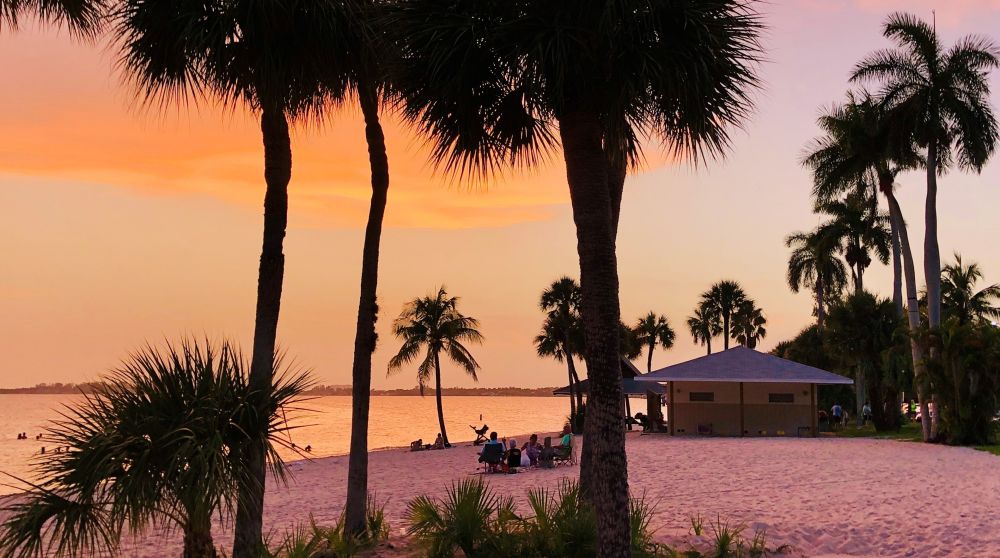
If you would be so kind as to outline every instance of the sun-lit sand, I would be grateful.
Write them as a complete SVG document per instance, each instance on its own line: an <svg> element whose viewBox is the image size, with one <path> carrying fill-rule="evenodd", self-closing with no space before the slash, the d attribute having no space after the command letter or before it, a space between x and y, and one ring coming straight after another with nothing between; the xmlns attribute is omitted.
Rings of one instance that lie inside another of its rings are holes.
<svg viewBox="0 0 1000 558"><path fill-rule="evenodd" d="M831 558L835 556L1000 556L1000 458L970 449L864 439L691 439L632 434L628 438L630 484L634 492L658 503L655 521L658 540L683 546L690 527L689 516L699 512L707 519L724 518L767 530L769 545L791 544L796 555ZM448 450L411 453L400 449L372 453L370 485L385 502L393 538L399 540L407 500L418 494L440 494L452 480L477 473L476 448L465 445ZM295 478L287 488L269 485L266 502L266 528L278 533L312 514L319 523L331 523L339 516L345 495L346 456L292 464ZM488 480L496 490L515 495L522 501L528 487L541 485L556 486L561 477L578 475L576 465L549 470L531 470L515 475L490 475ZM145 540L124 550L123 556L146 557L170 555L177 547L177 535ZM216 533L220 543L228 538L227 530Z"/></svg>

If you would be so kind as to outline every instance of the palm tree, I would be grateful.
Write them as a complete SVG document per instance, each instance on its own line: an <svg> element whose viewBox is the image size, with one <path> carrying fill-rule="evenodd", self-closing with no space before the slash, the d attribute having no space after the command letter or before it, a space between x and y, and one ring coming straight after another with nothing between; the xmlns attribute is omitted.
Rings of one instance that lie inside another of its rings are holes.
<svg viewBox="0 0 1000 558"><path fill-rule="evenodd" d="M786 238L786 245L793 250L788 262L787 277L788 284L792 291L798 293L801 287L812 288L815 294L816 304L817 325L821 330L824 324L826 304L831 295L839 294L847 280L845 265L837 256L838 243L836 238L821 228L811 233L794 233Z"/></svg>
<svg viewBox="0 0 1000 558"><path fill-rule="evenodd" d="M628 485L620 407L621 397L618 329L620 317L615 237L625 173L639 161L640 137L658 138L676 155L700 160L723 153L729 144L729 127L741 125L752 105L750 91L756 87L760 21L752 5L739 0L692 3L644 3L639 10L615 1L573 3L500 0L455 3L436 0L413 0L396 4L389 22L401 40L399 51L405 53L396 80L407 118L434 142L433 158L447 171L460 175L483 177L511 167L532 167L560 147L565 164L577 236L581 275L581 310L586 341L585 357L591 387L581 462L581 491L596 506L600 557L628 555Z"/></svg>
<svg viewBox="0 0 1000 558"><path fill-rule="evenodd" d="M46 439L68 451L47 454L35 464L40 478L11 509L0 534L0 556L39 556L54 550L57 555L94 556L115 550L125 529L139 534L148 527L174 523L183 533L183 556L193 558L214 558L216 554L210 525L215 514L230 518L241 485L252 481L244 474L241 454L257 446L265 448L272 471L284 479L284 464L275 447L290 447L286 414L310 383L306 375L280 372L267 396L267 413L261 417L245 359L233 345L184 341L180 346L148 347L134 354L95 388L95 392L68 410L47 428ZM273 366L280 370L280 358Z"/></svg>
<svg viewBox="0 0 1000 558"><path fill-rule="evenodd" d="M910 345L914 376L922 416L929 416L928 398L924 386L927 376L923 357L924 349L918 339L921 323L915 269L906 223L894 191L895 178L899 172L918 165L921 161L910 135L895 125L885 107L865 92L859 99L850 93L846 104L832 109L820 118L819 125L826 135L814 141L803 163L814 171L814 194L819 201L828 200L846 191L854 191L857 186L877 182L879 191L884 195L889 207L894 259L894 279L893 298L898 311L902 312L901 278L905 277L907 322L910 333ZM923 422L924 441L930 440L930 424ZM875 180L869 178L874 172Z"/></svg>
<svg viewBox="0 0 1000 558"><path fill-rule="evenodd" d="M724 280L715 284L707 291L701 295L702 303L711 309L712 313L720 317L722 321L722 332L725 351L729 348L729 341L731 334L731 320L733 315L747 298L745 292L737 282L729 280Z"/></svg>
<svg viewBox="0 0 1000 558"><path fill-rule="evenodd" d="M872 262L872 251L882 264L888 263L890 255L891 232L888 228L889 220L887 215L878 211L877 201L872 192L863 189L847 195L843 200L834 200L817 203L817 210L833 218L824 226L828 233L840 239L845 260L850 268L856 293L863 291L863 275L865 270Z"/></svg>
<svg viewBox="0 0 1000 558"><path fill-rule="evenodd" d="M672 348L675 338L675 331L670 327L669 322L665 316L657 316L654 312L650 311L647 315L638 319L637 324L631 329L636 333L638 345L647 348L648 352L647 359L647 373L651 372L653 352L658 345L665 350Z"/></svg>
<svg viewBox="0 0 1000 558"><path fill-rule="evenodd" d="M393 334L404 342L397 354L390 359L388 367L390 374L399 370L405 365L418 359L422 350L426 351L418 366L417 373L418 384L422 395L427 382L434 374L436 403L440 430L445 446L450 447L443 416L441 385L441 366L440 359L442 352L465 371L473 380L478 381L477 371L480 367L465 344L470 343L481 344L484 338L478 329L480 323L474 318L462 315L457 309L458 297L450 297L443 286L434 295L415 299L406 305L393 326Z"/></svg>
<svg viewBox="0 0 1000 558"><path fill-rule="evenodd" d="M709 304L703 301L695 308L693 315L687 319L689 330L695 343L707 345L707 354L712 354L711 342L713 338L719 335L722 331L722 326L720 316L714 312L714 308Z"/></svg>
<svg viewBox="0 0 1000 558"><path fill-rule="evenodd" d="M944 267L941 274L942 292L942 311L947 316L954 316L960 325L978 322L987 322L1000 318L1000 308L994 303L1000 299L1000 284L991 284L980 290L976 291L976 283L984 277L978 263L975 262L965 265L960 254L956 252L954 256L955 262Z"/></svg>
<svg viewBox="0 0 1000 558"><path fill-rule="evenodd" d="M558 362L566 361L569 386L570 390L570 410L571 424L575 431L578 425L576 419L578 406L582 405L582 395L580 391L579 382L573 360L575 338L580 336L580 328L579 319L574 315L562 315L550 312L543 324L541 333L535 337L534 341L538 355L544 357L552 357Z"/></svg>
<svg viewBox="0 0 1000 558"><path fill-rule="evenodd" d="M102 0L0 0L0 32L5 28L17 31L20 19L26 15L34 16L44 22L65 27L72 34L80 38L91 39L99 32L106 3Z"/></svg>
<svg viewBox="0 0 1000 558"><path fill-rule="evenodd" d="M761 308L757 307L755 303L752 299L746 299L739 307L733 317L733 338L742 346L747 347L752 349L756 347L757 343L767 335L766 327L767 321Z"/></svg>
<svg viewBox="0 0 1000 558"><path fill-rule="evenodd" d="M378 312L377 296L380 241L389 185L389 169L384 134L380 120L379 109L386 86L384 73L379 62L386 54L381 42L366 30L370 20L376 20L376 3L372 0L363 0L361 9L356 12L359 18L358 24L342 32L356 34L352 43L359 47L351 60L357 65L353 80L344 81L335 76L330 86L336 88L354 89L365 123L365 136L368 147L372 194L362 253L359 303L352 368L352 420L347 489L344 513L345 531L355 536L362 536L367 527L366 512L368 501L368 431L372 366L372 355L376 349L377 339L375 328Z"/></svg>
<svg viewBox="0 0 1000 558"><path fill-rule="evenodd" d="M278 3L212 0L179 4L133 0L124 0L116 5L112 19L122 67L146 102L177 102L181 104L206 98L229 106L244 105L260 118L264 152L264 230L258 277L256 310L250 378L264 405L271 383L284 270L283 242L287 225L288 191L292 162L289 122L318 117L329 103L338 101L347 87L332 87L334 83L348 82L356 69L355 62L346 63L344 53L356 52L352 42L357 33L341 34L359 23L352 3L331 0L302 0ZM239 498L232 558L256 557L262 544L263 494L265 479L264 447L246 454L248 475L255 480Z"/></svg>
<svg viewBox="0 0 1000 558"><path fill-rule="evenodd" d="M898 48L876 51L860 62L852 72L851 81L877 80L882 83L881 100L893 113L894 122L908 133L919 146L926 149L925 161L927 186L925 210L924 269L927 284L929 326L933 328L939 327L941 314L940 255L937 236L937 177L956 161L961 168L979 172L995 150L998 134L997 123L989 102L989 71L1000 66L996 46L984 37L966 36L946 51L939 41L934 27L910 14L896 13L889 16L884 26L884 36L895 41Z"/></svg>
<svg viewBox="0 0 1000 558"><path fill-rule="evenodd" d="M539 308L548 315L543 331L549 326L559 328L557 333L567 363L570 380L570 397L575 400L575 406L571 410L571 416L576 418L575 409L583 405L582 394L578 386L580 382L575 366L574 359L583 343L581 321L579 313L581 297L580 288L576 281L571 278L564 276L553 282L540 296Z"/></svg>

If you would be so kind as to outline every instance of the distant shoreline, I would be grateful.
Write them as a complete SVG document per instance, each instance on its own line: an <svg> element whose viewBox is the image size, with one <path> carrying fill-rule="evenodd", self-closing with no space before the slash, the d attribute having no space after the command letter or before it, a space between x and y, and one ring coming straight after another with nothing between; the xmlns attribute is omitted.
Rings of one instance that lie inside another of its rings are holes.
<svg viewBox="0 0 1000 558"><path fill-rule="evenodd" d="M498 388L444 388L441 393L446 396L460 396L535 397L551 397L556 387L530 388L504 387ZM33 387L13 388L0 388L0 395L75 395L92 393L99 383L86 383L84 384L40 384ZM342 385L330 386L320 385L305 392L304 396L351 396L351 387ZM369 393L373 396L421 396L419 389L415 387L407 389L374 390ZM425 389L424 395L433 395L433 389Z"/></svg>

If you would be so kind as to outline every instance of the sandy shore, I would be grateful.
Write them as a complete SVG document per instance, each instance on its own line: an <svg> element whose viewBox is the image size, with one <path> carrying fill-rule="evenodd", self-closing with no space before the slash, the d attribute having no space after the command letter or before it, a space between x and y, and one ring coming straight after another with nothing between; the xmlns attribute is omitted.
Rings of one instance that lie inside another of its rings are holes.
<svg viewBox="0 0 1000 558"><path fill-rule="evenodd" d="M700 513L707 518L721 517L767 530L769 546L790 544L800 556L833 558L843 556L1000 556L1000 457L968 449L869 439L693 439L628 435L629 479L633 492L658 503L655 521L658 540L679 545L688 535L690 514ZM370 457L370 486L385 503L393 537L399 537L407 501L417 494L439 494L452 480L477 473L476 448L465 445L448 450L411 453L400 449L373 452ZM269 486L266 497L266 528L277 534L312 515L321 523L332 523L339 517L345 496L347 456L291 464L294 478L288 487ZM517 475L493 475L486 477L495 489L518 496L522 504L526 488L539 485L556 486L562 477L576 477L579 468L572 466L548 470L530 470ZM177 534L160 534L129 544L122 554L131 557L159 557L177 552ZM216 534L220 544L229 539L228 529L220 525Z"/></svg>

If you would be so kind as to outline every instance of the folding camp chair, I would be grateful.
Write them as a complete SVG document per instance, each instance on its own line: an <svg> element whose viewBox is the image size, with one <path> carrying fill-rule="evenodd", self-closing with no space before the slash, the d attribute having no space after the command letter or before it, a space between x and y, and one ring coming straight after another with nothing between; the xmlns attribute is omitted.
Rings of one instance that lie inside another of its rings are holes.
<svg viewBox="0 0 1000 558"><path fill-rule="evenodd" d="M478 461L484 464L484 473L498 472L504 456L504 448L502 444L486 444L483 448Z"/></svg>

